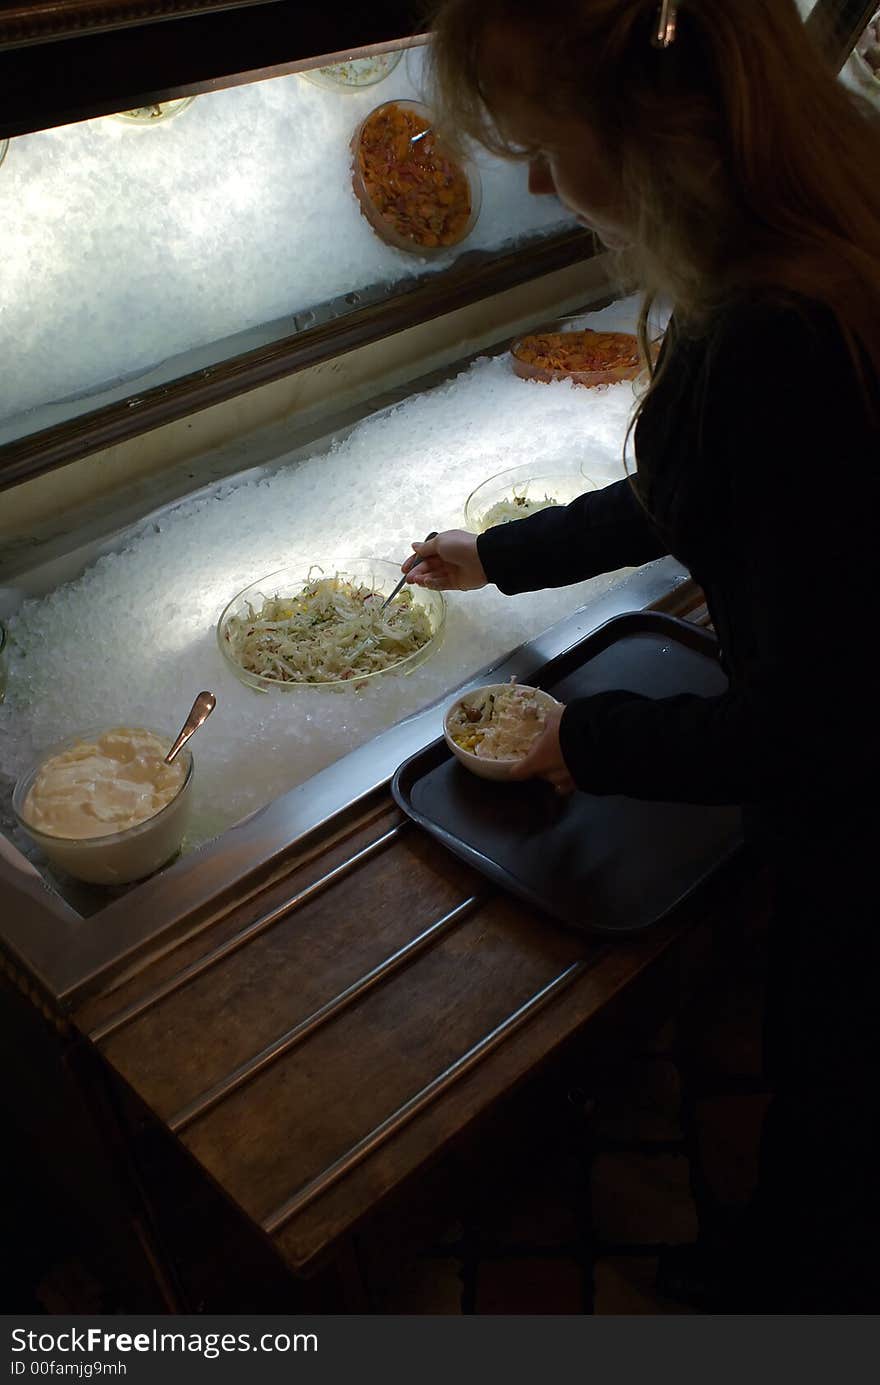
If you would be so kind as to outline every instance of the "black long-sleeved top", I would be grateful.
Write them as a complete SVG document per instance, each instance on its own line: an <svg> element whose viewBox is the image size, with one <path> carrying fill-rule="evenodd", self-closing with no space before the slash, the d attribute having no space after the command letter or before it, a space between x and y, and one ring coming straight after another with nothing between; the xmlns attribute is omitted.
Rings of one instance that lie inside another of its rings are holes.
<svg viewBox="0 0 880 1385"><path fill-rule="evenodd" d="M830 813L842 824L853 805L880 802L880 682L873 647L880 634L878 527L880 520L880 386L867 365L867 396L833 315L817 303L744 301L718 316L709 334L688 337L673 321L664 346L663 371L635 429L636 475L557 508L485 532L477 544L488 578L507 594L566 584L672 553L704 589L729 679L729 690L715 699L688 695L655 699L622 691L601 694L569 703L559 728L563 755L578 786L593 793L704 803L743 803L753 827L772 836L823 838L810 827L818 813L826 829Z"/></svg>

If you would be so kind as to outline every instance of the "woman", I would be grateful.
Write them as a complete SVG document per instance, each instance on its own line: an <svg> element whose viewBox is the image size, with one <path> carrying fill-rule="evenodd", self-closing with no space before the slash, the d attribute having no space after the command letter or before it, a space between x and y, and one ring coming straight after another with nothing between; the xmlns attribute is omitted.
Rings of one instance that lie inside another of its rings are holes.
<svg viewBox="0 0 880 1385"><path fill-rule="evenodd" d="M451 530L413 549L426 560L408 579L424 586L467 590L493 582L506 594L569 583L673 553L705 590L730 685L724 696L652 699L620 691L573 701L553 719L519 773L549 779L558 789L710 804L740 802L748 832L773 865L777 892L766 1025L767 1061L774 1097L764 1132L758 1190L737 1246L702 1265L716 1307L798 1311L871 1311L878 1306L878 1168L869 1133L877 1123L880 899L872 858L880 837L880 685L873 656L880 486L880 134L842 90L806 35L792 0L559 0L549 9L525 0L448 0L437 17L434 52L439 104L455 125L497 152L529 158L531 191L554 192L609 248L622 249L649 301L662 292L675 311L634 427L636 473L615 485L478 536Z"/></svg>

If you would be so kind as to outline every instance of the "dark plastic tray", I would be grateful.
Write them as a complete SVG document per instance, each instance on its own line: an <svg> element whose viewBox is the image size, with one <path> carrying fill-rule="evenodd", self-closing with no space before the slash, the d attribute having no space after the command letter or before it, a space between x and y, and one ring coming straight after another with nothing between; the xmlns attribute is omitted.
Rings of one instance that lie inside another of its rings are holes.
<svg viewBox="0 0 880 1385"><path fill-rule="evenodd" d="M545 783L502 784L477 778L455 760L442 737L403 763L392 780L392 794L402 810L466 862L498 884L578 931L618 936L636 933L660 921L735 851L742 841L740 808L649 802L618 796L595 796L580 792L562 799ZM654 612L634 612L613 619L523 681L541 687L562 700L619 688L660 697L686 692L715 697L727 687L714 636L688 622Z"/></svg>

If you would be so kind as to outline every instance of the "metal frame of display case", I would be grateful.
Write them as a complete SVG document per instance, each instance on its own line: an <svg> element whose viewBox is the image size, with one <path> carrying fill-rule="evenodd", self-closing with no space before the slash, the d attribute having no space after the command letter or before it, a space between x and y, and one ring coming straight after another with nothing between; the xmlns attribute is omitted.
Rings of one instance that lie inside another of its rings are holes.
<svg viewBox="0 0 880 1385"><path fill-rule="evenodd" d="M25 4L12 1L4 6L0 16L0 49L18 47L126 28L204 13L268 3L272 0L25 0Z"/></svg>
<svg viewBox="0 0 880 1385"><path fill-rule="evenodd" d="M399 46L424 29L420 6L410 0L376 0L369 6L342 3L331 8L301 4L296 0L233 0L229 3L198 4L198 0L99 0L47 5L39 0L0 13L0 136L23 134L185 94L196 94L292 72L326 61ZM168 22L174 22L173 42L169 42Z"/></svg>

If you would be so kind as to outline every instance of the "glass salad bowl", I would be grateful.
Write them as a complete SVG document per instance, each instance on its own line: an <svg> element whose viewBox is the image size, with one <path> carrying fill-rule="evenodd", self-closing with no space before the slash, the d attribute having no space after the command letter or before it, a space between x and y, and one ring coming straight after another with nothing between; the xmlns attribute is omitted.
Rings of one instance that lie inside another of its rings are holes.
<svg viewBox="0 0 880 1385"><path fill-rule="evenodd" d="M310 581L338 577L356 586L369 587L380 599L389 596L402 577L399 564L386 560L367 558L341 558L309 569L300 564L280 569L243 588L224 608L217 625L218 647L227 666L245 685L260 691L299 692L316 688L336 690L362 686L389 674L409 674L424 663L442 644L448 607L444 593L406 584L401 594L409 593L419 626L429 636L421 646L395 658L394 643L371 634L367 622L342 620L321 631L321 615L315 617L315 635L307 634L306 639L315 643L304 647L300 638L298 652L272 645L286 664L303 677L268 676L244 665L240 660L242 637L249 637L248 622L259 617L266 603L279 602L271 609L273 630L268 632L270 643L280 624L293 614L294 607L283 604L285 598L298 598ZM310 649L341 668L343 675L320 676L309 672ZM391 660L383 666L370 669L368 664L376 651ZM302 630L303 606L298 604L298 629ZM368 663L357 657L365 649Z"/></svg>
<svg viewBox="0 0 880 1385"><path fill-rule="evenodd" d="M365 218L379 237L392 247L424 257L441 255L462 242L472 231L480 214L481 186L478 170L470 161L447 152L435 139L431 109L418 102L397 99L375 107L358 126L351 140L353 188Z"/></svg>
<svg viewBox="0 0 880 1385"><path fill-rule="evenodd" d="M466 499L464 511L466 529L478 534L498 524L514 521L551 506L567 504L586 491L598 489L597 483L572 462L537 461L501 471L481 483Z"/></svg>
<svg viewBox="0 0 880 1385"><path fill-rule="evenodd" d="M30 822L27 809L28 795L38 775L52 760L82 743L92 741L110 728L97 726L69 737L43 752L38 759L18 780L13 791L12 806L18 825L39 848L54 867L80 880L103 885L118 885L146 878L174 858L180 850L190 813L194 767L190 749L183 747L177 757L185 772L174 797L158 811L136 824L119 831L86 837L67 837L43 831ZM175 734L148 729L170 748Z"/></svg>
<svg viewBox="0 0 880 1385"><path fill-rule="evenodd" d="M510 345L510 358L514 373L521 378L546 383L565 380L575 384L591 388L637 378L642 370L637 337L632 333L592 328L574 319L563 319L523 335ZM579 360L592 362L589 368L577 364Z"/></svg>

